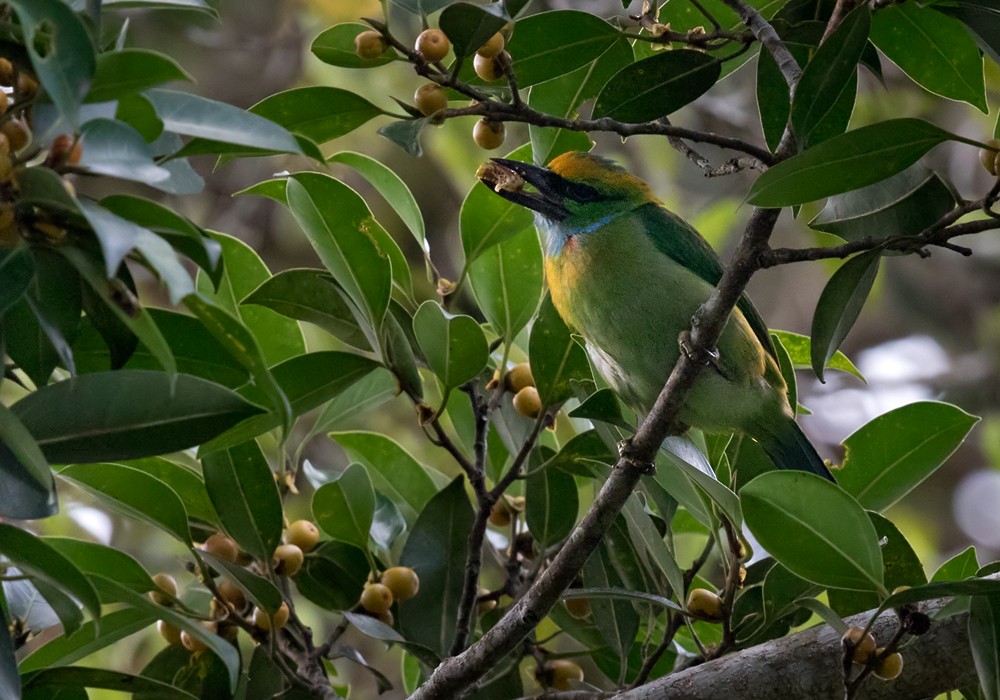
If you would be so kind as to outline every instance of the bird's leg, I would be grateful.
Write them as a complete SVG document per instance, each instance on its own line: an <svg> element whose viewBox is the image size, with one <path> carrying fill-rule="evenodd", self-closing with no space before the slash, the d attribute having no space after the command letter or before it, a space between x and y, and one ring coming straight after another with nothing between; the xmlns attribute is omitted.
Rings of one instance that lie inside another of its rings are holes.
<svg viewBox="0 0 1000 700"><path fill-rule="evenodd" d="M733 378L722 364L720 354L716 347L710 350L696 347L692 342L691 335L689 330L683 330L679 337L678 344L681 352L692 361L701 365L713 367L723 378L731 380Z"/></svg>
<svg viewBox="0 0 1000 700"><path fill-rule="evenodd" d="M632 442L632 438L630 437L622 440L617 443L618 450L621 461L638 470L644 475L654 475L657 471L654 463L637 459L633 455Z"/></svg>

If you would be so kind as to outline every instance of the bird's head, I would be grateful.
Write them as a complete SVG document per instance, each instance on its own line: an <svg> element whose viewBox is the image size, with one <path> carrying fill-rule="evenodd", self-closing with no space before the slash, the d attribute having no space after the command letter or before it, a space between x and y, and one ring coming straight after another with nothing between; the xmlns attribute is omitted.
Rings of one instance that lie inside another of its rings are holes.
<svg viewBox="0 0 1000 700"><path fill-rule="evenodd" d="M495 158L480 168L477 175L482 182L506 199L534 211L549 224L571 229L583 228L603 219L610 213L623 213L643 204L656 201L647 184L629 173L623 168L601 157L578 151L573 151L557 156L545 168L518 161Z"/></svg>

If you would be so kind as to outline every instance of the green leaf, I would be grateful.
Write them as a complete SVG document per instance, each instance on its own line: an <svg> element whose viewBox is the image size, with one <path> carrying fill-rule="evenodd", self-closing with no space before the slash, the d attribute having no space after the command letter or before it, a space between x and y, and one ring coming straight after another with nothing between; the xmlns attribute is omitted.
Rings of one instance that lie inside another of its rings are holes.
<svg viewBox="0 0 1000 700"><path fill-rule="evenodd" d="M776 336L790 356L795 369L806 369L811 367L811 341L809 336L780 330L770 330L771 334ZM864 377L847 356L837 350L827 363L826 368L845 372L853 375L864 381Z"/></svg>
<svg viewBox="0 0 1000 700"><path fill-rule="evenodd" d="M248 403L229 389L195 377L142 370L119 370L79 376L44 387L15 403L11 409L35 438L47 458L54 463L83 462L124 459L167 453L195 446L215 436L244 419L261 412L260 408Z"/></svg>
<svg viewBox="0 0 1000 700"><path fill-rule="evenodd" d="M441 662L437 654L425 646L408 641L393 628L377 619L367 615L346 611L343 616L359 631L365 635L384 642L390 645L395 644L405 649L430 667L434 667Z"/></svg>
<svg viewBox="0 0 1000 700"><path fill-rule="evenodd" d="M824 371L827 364L846 337L861 311L867 298L879 269L880 251L875 250L860 254L843 264L832 276L822 292L815 311L812 324L811 361L813 369L820 381L824 381Z"/></svg>
<svg viewBox="0 0 1000 700"><path fill-rule="evenodd" d="M477 322L469 316L448 314L437 302L429 300L420 305L413 319L413 330L420 348L430 367L441 380L445 387L449 388L461 385L478 375L486 366L490 354L485 335Z"/></svg>
<svg viewBox="0 0 1000 700"><path fill-rule="evenodd" d="M883 583L883 563L875 529L863 508L850 496L836 485L821 477L809 473L796 471L771 471L756 477L740 490L740 500L745 521L751 532L764 548L780 563L798 576L823 586L886 593Z"/></svg>
<svg viewBox="0 0 1000 700"><path fill-rule="evenodd" d="M393 375L386 369L380 368L373 371L331 400L320 413L310 431L310 435L316 435L343 428L346 424L393 399L398 395L398 385Z"/></svg>
<svg viewBox="0 0 1000 700"><path fill-rule="evenodd" d="M874 44L912 79L930 92L951 99L962 101L974 106L984 113L988 113L983 72L983 60L975 42L961 22L928 8L909 3L905 5L892 6L876 13L872 21L871 37Z"/></svg>
<svg viewBox="0 0 1000 700"><path fill-rule="evenodd" d="M528 209L498 196L480 182L476 182L463 202L459 216L459 224L466 269L473 264L483 252L496 245L510 239L532 227L532 215ZM530 145L523 145L505 156L510 159L524 161L531 157Z"/></svg>
<svg viewBox="0 0 1000 700"><path fill-rule="evenodd" d="M167 82L179 80L191 81L192 77L170 57L160 53L143 49L128 48L120 50L102 53L97 56L96 69L89 91L83 101L88 102L100 102L114 100L128 94L138 92Z"/></svg>
<svg viewBox="0 0 1000 700"><path fill-rule="evenodd" d="M6 631L0 634L0 695L17 700L21 699L21 685L17 658L16 658L13 640L9 631L11 622L8 618L6 605L0 605L0 623Z"/></svg>
<svg viewBox="0 0 1000 700"><path fill-rule="evenodd" d="M424 154L419 141L420 133L428 123L428 118L399 119L379 128L377 133L404 149L412 157L419 158Z"/></svg>
<svg viewBox="0 0 1000 700"><path fill-rule="evenodd" d="M29 55L32 65L45 92L56 106L62 118L72 127L77 126L80 105L94 75L96 62L94 47L86 28L81 19L59 0L12 0L9 4L18 15L23 33L21 40Z"/></svg>
<svg viewBox="0 0 1000 700"><path fill-rule="evenodd" d="M323 485L314 493L312 501L312 511L314 519L321 529L333 539L354 545L363 550L367 550L369 536L375 512L375 495L370 478L365 467L357 463L352 463L332 481Z"/></svg>
<svg viewBox="0 0 1000 700"><path fill-rule="evenodd" d="M156 621L157 617L146 611L126 608L102 615L99 634L93 621L86 622L78 632L68 636L59 636L37 648L20 662L19 669L22 674L41 669L72 664L114 643L132 635L148 627ZM2 697L14 697L5 693ZM4 689L0 683L0 692Z"/></svg>
<svg viewBox="0 0 1000 700"><path fill-rule="evenodd" d="M684 49L660 53L627 66L612 77L598 96L593 109L593 118L609 118L627 123L640 123L666 116L695 100L713 86L719 79L721 72L721 64L718 59L701 52Z"/></svg>
<svg viewBox="0 0 1000 700"><path fill-rule="evenodd" d="M780 339L777 335L772 333L771 337L774 347L775 353L775 358L782 376L785 382L787 399L789 406L793 408L793 413L796 412L798 404L798 393L797 380L794 367L791 356L782 344Z"/></svg>
<svg viewBox="0 0 1000 700"><path fill-rule="evenodd" d="M829 198L824 209L808 224L812 228L834 234L848 241L856 241L872 238L878 240L899 235L914 235L920 233L930 224L938 220L955 207L956 195L939 175L917 163L894 176L873 185Z"/></svg>
<svg viewBox="0 0 1000 700"><path fill-rule="evenodd" d="M986 700L997 700L1000 696L1000 640L1000 594L975 596L971 599L968 623L968 631L971 650L981 689Z"/></svg>
<svg viewBox="0 0 1000 700"><path fill-rule="evenodd" d="M48 517L58 512L57 494L51 471L39 447L28 430L11 410L0 404L0 479L4 486L0 493L0 517L27 520Z"/></svg>
<svg viewBox="0 0 1000 700"><path fill-rule="evenodd" d="M897 502L940 467L962 443L979 419L950 404L926 401L904 405L877 417L859 429L844 441L846 452L843 467L837 474L837 482L867 509L882 511Z"/></svg>
<svg viewBox="0 0 1000 700"><path fill-rule="evenodd" d="M26 531L6 523L0 523L0 553L23 573L38 581L70 594L89 612L95 622L101 617L101 605L97 593L85 575L67 558L41 539ZM67 634L73 631L67 628Z"/></svg>
<svg viewBox="0 0 1000 700"><path fill-rule="evenodd" d="M180 134L218 142L282 153L302 153L302 149L292 134L281 126L267 119L225 103L183 92L154 88L143 93L153 105L166 130ZM194 152L213 152L194 149L189 145L184 151Z"/></svg>
<svg viewBox="0 0 1000 700"><path fill-rule="evenodd" d="M398 58L394 51L387 51L375 59L363 59L358 56L355 50L355 39L358 34L371 29L368 25L350 22L337 24L321 32L313 41L310 48L311 52L321 61L329 65L345 68L371 68L390 63Z"/></svg>
<svg viewBox="0 0 1000 700"><path fill-rule="evenodd" d="M580 418L607 423L631 431L634 427L624 418L618 398L614 391L608 388L604 388L597 391L589 396L576 408L569 412L569 417Z"/></svg>
<svg viewBox="0 0 1000 700"><path fill-rule="evenodd" d="M511 20L502 5L477 6L466 2L457 2L448 6L439 17L438 25L449 39L456 57L471 56L481 46Z"/></svg>
<svg viewBox="0 0 1000 700"><path fill-rule="evenodd" d="M158 652L141 668L140 675L144 678L165 683L176 689L196 698L223 698L227 700L234 697L230 691L228 673L224 664L214 654L203 654L193 655L182 646L167 645ZM141 692L131 696L132 700L160 700L156 692ZM260 671L256 668L240 675L240 682L245 681L245 676Z"/></svg>
<svg viewBox="0 0 1000 700"><path fill-rule="evenodd" d="M92 542L64 537L46 537L42 540L67 558L86 575L98 574L111 577L123 585L139 593L146 593L156 588L149 574L137 560L125 552L115 548ZM113 600L104 600L105 603L117 602Z"/></svg>
<svg viewBox="0 0 1000 700"><path fill-rule="evenodd" d="M25 675L22 680L25 697L58 697L63 691L85 687L132 693L153 693L158 698L165 700L196 700L194 696L167 683L131 674L104 669L72 666L41 669Z"/></svg>
<svg viewBox="0 0 1000 700"><path fill-rule="evenodd" d="M186 510L178 495L169 486L147 473L121 464L105 463L72 464L59 471L60 477L71 479L93 493L104 502L131 517L139 518L160 528L190 546L192 542Z"/></svg>
<svg viewBox="0 0 1000 700"><path fill-rule="evenodd" d="M812 59L805 68L796 89L791 109L791 121L800 149L805 149L833 135L841 133L846 129L851 110L837 114L834 110L842 99L853 101L857 85L857 65L867 44L871 23L871 14L866 4L850 12L827 40L820 45Z"/></svg>
<svg viewBox="0 0 1000 700"><path fill-rule="evenodd" d="M157 115L151 102L141 94L134 93L122 96L117 100L114 115L115 119L125 123L137 131L147 143L154 143L164 135L163 124ZM170 184L169 181L161 186L168 191L175 188L176 184ZM165 146L170 138L168 134L165 139L156 145ZM166 163L165 168L172 173L174 166L170 163ZM204 186L203 179L199 178L199 188ZM188 164L182 162L183 166Z"/></svg>
<svg viewBox="0 0 1000 700"><path fill-rule="evenodd" d="M955 555L941 565L933 575L930 581L937 582L958 581L974 577L980 568L974 546L970 546L960 553Z"/></svg>
<svg viewBox="0 0 1000 700"><path fill-rule="evenodd" d="M336 541L330 541L322 544L306 558L303 568L295 578L296 586L299 592L309 600L320 607L331 610L347 610L356 605L370 570L368 559L363 551L352 545Z"/></svg>
<svg viewBox="0 0 1000 700"><path fill-rule="evenodd" d="M558 469L548 468L536 468L527 478L525 483L526 521L530 531L538 542L544 547L558 543L571 532L576 522L579 504L576 482L573 476Z"/></svg>
<svg viewBox="0 0 1000 700"><path fill-rule="evenodd" d="M203 558L215 569L225 574L233 584L243 592L247 598L270 614L276 612L280 607L283 601L282 594L271 581L264 577L251 572L247 567L239 565L205 551L199 551L197 555ZM271 562L270 554L265 561Z"/></svg>
<svg viewBox="0 0 1000 700"><path fill-rule="evenodd" d="M593 377L585 350L574 338L553 305L550 297L545 296L531 329L529 344L529 356L532 373L543 406L554 406L574 396L573 382L593 382Z"/></svg>
<svg viewBox="0 0 1000 700"><path fill-rule="evenodd" d="M401 392L418 399L422 398L422 380L416 362L416 356L414 352L415 338L411 339L413 320L409 313L393 300L385 318L379 344L382 348L382 360L386 367L393 372Z"/></svg>
<svg viewBox="0 0 1000 700"><path fill-rule="evenodd" d="M437 492L434 482L426 470L415 458L393 439L379 433L361 432L334 432L329 436L344 447L350 458L365 465L376 489L388 496L403 514L408 523L412 523Z"/></svg>
<svg viewBox="0 0 1000 700"><path fill-rule="evenodd" d="M391 0L392 4L397 6L413 14L426 15L430 15L448 5L453 0Z"/></svg>
<svg viewBox="0 0 1000 700"><path fill-rule="evenodd" d="M467 553L468 533L473 528L474 512L464 487L464 477L459 476L431 499L421 511L406 542L400 560L401 565L411 567L418 575L423 593L399 604L399 628L407 639L429 647L442 657L448 656L455 633L455 626L463 585L463 574Z"/></svg>
<svg viewBox="0 0 1000 700"><path fill-rule="evenodd" d="M937 2L931 5L935 11L941 12L962 22L973 34L980 48L995 61L1000 61L1000 28L997 23L998 15L998 8L989 0L951 0L947 2Z"/></svg>
<svg viewBox="0 0 1000 700"><path fill-rule="evenodd" d="M290 209L323 263L361 311L366 322L375 330L380 327L388 305L392 281L392 269L389 256L378 247L372 229L384 230L373 217L364 200L351 189L333 178L317 173L302 173L289 179L286 192Z"/></svg>
<svg viewBox="0 0 1000 700"><path fill-rule="evenodd" d="M523 328L534 313L541 295L543 272L541 252L535 230L526 229L515 236L487 249L481 256L468 266L470 282L477 301L483 313L495 332L509 341Z"/></svg>
<svg viewBox="0 0 1000 700"><path fill-rule="evenodd" d="M382 550L384 560L389 560L391 547L398 536L406 530L406 522L399 510L391 500L382 494L375 492L375 507L370 534L373 543Z"/></svg>
<svg viewBox="0 0 1000 700"><path fill-rule="evenodd" d="M385 112L364 98L346 89L323 86L313 86L291 89L271 95L251 107L249 111L282 126L291 132L302 135L315 142L321 144L347 134Z"/></svg>
<svg viewBox="0 0 1000 700"><path fill-rule="evenodd" d="M335 280L325 270L311 269L294 269L283 271L266 280L240 303L254 304L266 307L288 318L313 323L344 342L361 350L371 350L371 346L359 324L351 303Z"/></svg>
<svg viewBox="0 0 1000 700"><path fill-rule="evenodd" d="M227 533L247 552L257 560L269 562L275 548L280 542L283 518L283 509L272 471L258 444L252 440L240 445L206 455L202 460L203 473L208 494Z"/></svg>
<svg viewBox="0 0 1000 700"><path fill-rule="evenodd" d="M960 138L920 119L903 118L884 121L836 136L802 153L772 167L755 181L748 195L748 203L763 207L780 207L797 205L856 189L878 182L904 170L934 147L947 140Z"/></svg>
<svg viewBox="0 0 1000 700"><path fill-rule="evenodd" d="M28 246L20 246L16 248L5 250L0 250L0 274L6 283L0 289L0 322L8 310L22 298L27 291L35 275L34 258Z"/></svg>
<svg viewBox="0 0 1000 700"><path fill-rule="evenodd" d="M145 472L165 483L178 494L185 505L189 517L199 519L206 523L218 525L219 518L208 496L202 476L192 469L162 457L149 457L130 461L123 464Z"/></svg>
<svg viewBox="0 0 1000 700"><path fill-rule="evenodd" d="M89 172L143 183L155 187L165 186L171 175L169 170L156 163L153 150L133 127L121 121L99 118L88 121L81 129L80 140L82 151L79 167Z"/></svg>
<svg viewBox="0 0 1000 700"><path fill-rule="evenodd" d="M634 495L628 499L623 509L623 513L631 540L647 552L650 561L662 573L670 587L676 591L683 590L683 575L677 562L651 518L644 508L638 495Z"/></svg>

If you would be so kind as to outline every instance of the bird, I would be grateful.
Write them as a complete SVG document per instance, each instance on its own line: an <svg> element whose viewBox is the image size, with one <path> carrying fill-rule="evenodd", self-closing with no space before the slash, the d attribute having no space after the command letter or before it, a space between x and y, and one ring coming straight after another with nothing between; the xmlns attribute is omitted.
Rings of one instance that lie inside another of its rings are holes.
<svg viewBox="0 0 1000 700"><path fill-rule="evenodd" d="M593 366L626 404L643 416L650 411L683 349L678 341L723 275L723 263L708 242L686 221L666 208L653 194L648 184L612 161L590 153L570 151L556 157L545 167L498 157L480 167L477 177L504 198L533 211L535 224L542 240L547 285L552 303L569 328L584 338ZM711 433L739 432L758 442L777 468L803 470L834 480L824 461L797 424L767 326L747 295L743 294L727 323L706 367L700 371L678 415L679 423Z"/></svg>

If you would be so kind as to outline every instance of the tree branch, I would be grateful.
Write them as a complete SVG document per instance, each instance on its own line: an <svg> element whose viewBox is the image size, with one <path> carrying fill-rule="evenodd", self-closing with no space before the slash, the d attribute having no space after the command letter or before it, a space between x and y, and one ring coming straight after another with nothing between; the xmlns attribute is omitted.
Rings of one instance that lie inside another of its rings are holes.
<svg viewBox="0 0 1000 700"><path fill-rule="evenodd" d="M788 85L794 91L802 72L797 62L769 22L753 7L739 0L722 0L723 4L737 12L744 23L767 50L771 53Z"/></svg>

